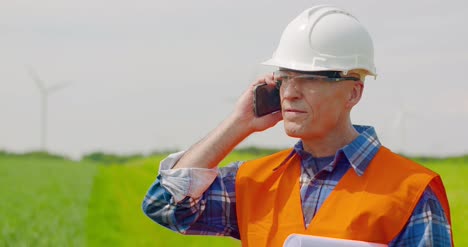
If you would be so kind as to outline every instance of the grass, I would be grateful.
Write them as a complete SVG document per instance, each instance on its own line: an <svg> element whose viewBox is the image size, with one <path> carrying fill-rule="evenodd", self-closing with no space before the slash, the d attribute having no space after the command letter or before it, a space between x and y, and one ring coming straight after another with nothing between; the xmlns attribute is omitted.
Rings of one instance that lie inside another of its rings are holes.
<svg viewBox="0 0 468 247"><path fill-rule="evenodd" d="M45 155L9 155L0 153L0 193L2 197L0 204L0 246L183 246L187 247L206 246L240 246L240 242L230 238L216 237L184 236L159 226L144 215L141 209L141 201L156 177L159 162L164 156L154 156L147 158L130 159L122 164L113 164L99 165L91 161L75 162ZM454 236L456 246L468 246L468 237L462 234L468 232L468 225L464 220L468 215L465 209L468 208L467 183L465 178L468 174L468 161L461 159L449 159L443 160L421 159L420 163L441 174L446 187L451 207ZM221 164L226 164L233 161L253 159L259 155L246 152L237 152L227 157Z"/></svg>
<svg viewBox="0 0 468 247"><path fill-rule="evenodd" d="M88 201L94 176L97 167L86 163L79 163L53 158L42 158L38 160L34 157L0 156L0 163L0 246L85 246L85 227L83 219L87 216Z"/></svg>
<svg viewBox="0 0 468 247"><path fill-rule="evenodd" d="M464 222L468 219L468 214L467 210L468 206L468 191L467 193L468 185L467 179L468 173L468 163L466 160L458 159L448 159L446 160L437 160L421 161L420 163L440 174L447 192L447 196L449 201L452 221L453 235L455 246L468 246L468 236L465 234L468 233L468 224Z"/></svg>
<svg viewBox="0 0 468 247"><path fill-rule="evenodd" d="M154 157L130 162L125 165L114 165L100 166L98 175L96 177L93 191L90 201L89 213L87 219L87 234L88 246L172 246L176 245L191 246L203 246L207 244L210 246L238 246L236 241L228 238L213 237L185 236L173 232L152 222L148 217L143 214L141 207L142 201L149 187L155 179L157 174L157 165L162 157Z"/></svg>

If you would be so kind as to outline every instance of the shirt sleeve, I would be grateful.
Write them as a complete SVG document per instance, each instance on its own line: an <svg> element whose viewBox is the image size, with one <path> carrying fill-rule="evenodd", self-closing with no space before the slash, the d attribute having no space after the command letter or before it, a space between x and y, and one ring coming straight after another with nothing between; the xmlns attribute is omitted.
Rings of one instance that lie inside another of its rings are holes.
<svg viewBox="0 0 468 247"><path fill-rule="evenodd" d="M451 227L445 215L445 213L439 201L431 189L427 187L420 200L415 208L411 217L403 230L389 245L390 247L423 246L445 246L450 247L452 242L451 235Z"/></svg>
<svg viewBox="0 0 468 247"><path fill-rule="evenodd" d="M160 173L148 191L143 201L142 208L145 214L154 221L165 227L183 234L210 235L230 236L235 238L239 238L239 233L237 223L235 201L235 177L241 162L235 162L225 167L217 169L203 169L196 170L186 169L179 169L169 170L184 153L175 153L160 163ZM211 178L213 170L215 171L215 175Z"/></svg>
<svg viewBox="0 0 468 247"><path fill-rule="evenodd" d="M174 201L178 203L186 197L196 198L200 198L201 196L212 183L218 174L217 168L210 169L200 168L184 168L172 169L173 167L183 155L186 151L182 151L170 155L160 163L159 170L161 185L174 197Z"/></svg>

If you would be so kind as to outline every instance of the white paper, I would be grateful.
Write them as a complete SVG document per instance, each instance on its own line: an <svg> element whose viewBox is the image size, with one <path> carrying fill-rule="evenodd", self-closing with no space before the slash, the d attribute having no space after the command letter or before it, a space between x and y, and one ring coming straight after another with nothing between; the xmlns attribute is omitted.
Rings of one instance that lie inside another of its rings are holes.
<svg viewBox="0 0 468 247"><path fill-rule="evenodd" d="M285 241L283 246L286 247L386 247L389 245L384 244L367 242L351 240L339 239L333 238L321 237L309 235L295 234L291 234Z"/></svg>

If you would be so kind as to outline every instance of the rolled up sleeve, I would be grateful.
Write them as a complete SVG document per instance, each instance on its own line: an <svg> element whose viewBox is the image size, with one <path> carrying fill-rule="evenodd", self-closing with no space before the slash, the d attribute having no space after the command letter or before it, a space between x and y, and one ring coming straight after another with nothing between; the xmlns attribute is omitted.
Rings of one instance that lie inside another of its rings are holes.
<svg viewBox="0 0 468 247"><path fill-rule="evenodd" d="M223 213L227 211L231 212L235 207L234 182L235 174L238 168L238 163L235 163L231 168L225 167L221 173L218 169L186 168L171 169L183 155L185 152L178 152L170 155L160 163L159 173L155 181L149 189L143 201L142 206L143 212L150 218L157 223L165 227L183 234L224 235L238 237L236 218L223 220L228 225L219 225L219 218L229 217ZM225 174L228 170L233 172L229 172L227 178ZM224 200L223 204L218 203L219 200ZM208 213L205 211L216 212L216 214ZM227 197L219 197L220 193ZM232 201L232 205L226 202Z"/></svg>
<svg viewBox="0 0 468 247"><path fill-rule="evenodd" d="M189 197L196 199L201 197L201 196L212 183L218 174L217 168L210 169L198 168L183 168L171 169L183 155L185 151L181 151L170 155L160 163L160 167L159 171L161 184L174 198L174 201L177 203L183 200L184 198Z"/></svg>

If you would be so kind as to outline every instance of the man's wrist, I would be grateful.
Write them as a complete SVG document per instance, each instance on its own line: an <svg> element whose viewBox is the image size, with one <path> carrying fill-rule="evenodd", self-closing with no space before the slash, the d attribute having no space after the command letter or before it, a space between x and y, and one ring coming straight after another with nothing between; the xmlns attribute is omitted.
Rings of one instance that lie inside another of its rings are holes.
<svg viewBox="0 0 468 247"><path fill-rule="evenodd" d="M230 134L228 135L235 138L233 139L238 139L240 143L243 139L244 139L250 135L255 132L255 131L251 124L249 120L233 114L225 120L226 131Z"/></svg>

